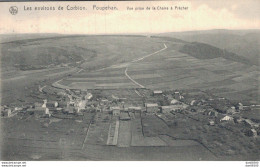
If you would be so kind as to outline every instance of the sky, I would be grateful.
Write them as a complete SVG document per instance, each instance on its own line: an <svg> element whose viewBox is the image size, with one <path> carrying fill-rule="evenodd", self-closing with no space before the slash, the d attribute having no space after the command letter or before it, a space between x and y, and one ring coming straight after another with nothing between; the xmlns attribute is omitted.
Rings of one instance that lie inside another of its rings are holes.
<svg viewBox="0 0 260 167"><path fill-rule="evenodd" d="M0 2L0 34L21 33L51 33L74 34L111 34L134 33L155 33L172 32L217 29L260 29L260 0L205 0L179 1L135 1L93 2L7 2ZM127 10L127 6L130 7L168 7L168 8L177 6L182 7L188 7L188 10L157 10L131 11ZM38 6L55 7L56 11L34 11L24 10L24 8L31 7L33 8ZM101 7L106 6L115 6L119 9L116 11L98 11L92 9L93 5ZM65 10L68 6L79 6L86 7L87 11L71 10ZM18 6L18 13L15 15L11 15L8 9L12 6ZM59 6L64 6L64 11L57 10Z"/></svg>

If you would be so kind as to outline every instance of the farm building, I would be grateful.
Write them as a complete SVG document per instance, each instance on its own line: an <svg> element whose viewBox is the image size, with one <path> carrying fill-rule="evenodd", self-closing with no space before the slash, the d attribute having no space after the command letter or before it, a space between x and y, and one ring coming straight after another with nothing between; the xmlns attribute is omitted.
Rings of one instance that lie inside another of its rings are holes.
<svg viewBox="0 0 260 167"><path fill-rule="evenodd" d="M121 112L120 115L120 120L122 120L126 121L131 119L128 113L129 112Z"/></svg>
<svg viewBox="0 0 260 167"><path fill-rule="evenodd" d="M51 107L49 108L54 107L58 107L58 102L54 101L50 101L52 102L47 102L46 105L46 107Z"/></svg>
<svg viewBox="0 0 260 167"><path fill-rule="evenodd" d="M68 114L74 114L75 112L75 111L74 107L70 106L67 108Z"/></svg>
<svg viewBox="0 0 260 167"><path fill-rule="evenodd" d="M193 106L195 104L196 100L192 100L190 104L191 105Z"/></svg>
<svg viewBox="0 0 260 167"><path fill-rule="evenodd" d="M232 114L236 112L236 108L233 106L231 106L227 111L227 113Z"/></svg>
<svg viewBox="0 0 260 167"><path fill-rule="evenodd" d="M211 120L210 119L209 124L210 126L214 126L215 125L215 121Z"/></svg>
<svg viewBox="0 0 260 167"><path fill-rule="evenodd" d="M153 93L154 97L156 95L162 95L163 92L160 90L154 90Z"/></svg>
<svg viewBox="0 0 260 167"><path fill-rule="evenodd" d="M10 109L6 109L2 111L3 116L8 117L10 117L12 113L12 110Z"/></svg>
<svg viewBox="0 0 260 167"><path fill-rule="evenodd" d="M120 114L120 107L111 107L112 113L114 116L119 116Z"/></svg>
<svg viewBox="0 0 260 167"><path fill-rule="evenodd" d="M243 104L242 103L238 103L238 108L239 110L243 110Z"/></svg>
<svg viewBox="0 0 260 167"><path fill-rule="evenodd" d="M245 130L245 132L244 132L246 136L251 137L257 137L257 131L254 129L247 129L249 130Z"/></svg>
<svg viewBox="0 0 260 167"><path fill-rule="evenodd" d="M27 112L31 113L30 112L35 114L33 115L44 117L44 116L48 116L49 117L50 116L50 112L48 108L39 107L37 108L33 108L27 109Z"/></svg>
<svg viewBox="0 0 260 167"><path fill-rule="evenodd" d="M205 112L207 112L207 115L211 116L216 117L218 116L218 112L210 110Z"/></svg>
<svg viewBox="0 0 260 167"><path fill-rule="evenodd" d="M80 110L84 110L86 106L86 101L84 100L82 100L77 103L78 111Z"/></svg>
<svg viewBox="0 0 260 167"><path fill-rule="evenodd" d="M257 137L257 131L255 129L251 129L252 133L253 133L253 137Z"/></svg>
<svg viewBox="0 0 260 167"><path fill-rule="evenodd" d="M233 117L231 117L227 115L220 120L221 122L224 121L233 121Z"/></svg>
<svg viewBox="0 0 260 167"><path fill-rule="evenodd" d="M178 100L174 99L173 98L170 102L170 104L174 105L172 104L178 104L180 102Z"/></svg>
<svg viewBox="0 0 260 167"><path fill-rule="evenodd" d="M140 107L128 107L128 111L131 112L141 112L142 108Z"/></svg>
<svg viewBox="0 0 260 167"><path fill-rule="evenodd" d="M91 93L87 93L87 95L85 97L86 100L90 100L94 97L93 96Z"/></svg>
<svg viewBox="0 0 260 167"><path fill-rule="evenodd" d="M170 105L168 106L161 106L161 108L160 108L162 113L170 113L168 112L173 111L180 110L186 108L184 105Z"/></svg>
<svg viewBox="0 0 260 167"><path fill-rule="evenodd" d="M106 105L110 103L111 102L107 99L102 99L100 103L100 105Z"/></svg>
<svg viewBox="0 0 260 167"><path fill-rule="evenodd" d="M50 112L48 108L45 108L45 115L46 117L50 117L51 116Z"/></svg>
<svg viewBox="0 0 260 167"><path fill-rule="evenodd" d="M34 108L41 108L43 104L38 102L34 103Z"/></svg>
<svg viewBox="0 0 260 167"><path fill-rule="evenodd" d="M64 108L68 106L68 102L64 101L59 101L58 103L58 107Z"/></svg>
<svg viewBox="0 0 260 167"><path fill-rule="evenodd" d="M147 103L145 104L146 110L146 112L149 113L153 113L158 112L158 104L156 103Z"/></svg>

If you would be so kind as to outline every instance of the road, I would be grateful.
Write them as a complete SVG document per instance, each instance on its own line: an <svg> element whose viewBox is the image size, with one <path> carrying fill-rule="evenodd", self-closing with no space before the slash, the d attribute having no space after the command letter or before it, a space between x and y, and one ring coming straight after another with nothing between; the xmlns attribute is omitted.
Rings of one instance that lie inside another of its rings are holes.
<svg viewBox="0 0 260 167"><path fill-rule="evenodd" d="M146 86L142 85L129 76L127 72L129 66L134 63L138 62L145 59L146 58L147 58L156 54L163 51L163 50L167 49L166 43L165 45L164 43L164 48L161 49L155 52L145 56L132 61L130 61L132 62L128 64L125 71L125 76L133 82L133 83L141 88L146 88L144 87Z"/></svg>
<svg viewBox="0 0 260 167"><path fill-rule="evenodd" d="M123 63L118 64L107 67L105 67L94 71L100 71L111 68L126 67L125 72L125 76L130 80L136 85L140 87L141 88L146 88L144 87L146 86L142 85L129 76L127 72L128 71L128 67L132 64L143 60L158 53L163 51L167 49L167 47L165 43L164 44L164 48L161 49L150 54L149 54L137 59L135 59L129 62ZM67 86L65 86L58 83L64 79L61 79L57 81L52 84L53 86L65 89L69 89L69 87ZM81 69L76 72L77 73L79 73L85 69Z"/></svg>

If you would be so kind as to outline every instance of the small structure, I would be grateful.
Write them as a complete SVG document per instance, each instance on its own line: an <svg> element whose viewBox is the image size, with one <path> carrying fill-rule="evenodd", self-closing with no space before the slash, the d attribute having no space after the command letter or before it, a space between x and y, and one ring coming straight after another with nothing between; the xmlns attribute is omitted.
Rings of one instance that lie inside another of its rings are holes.
<svg viewBox="0 0 260 167"><path fill-rule="evenodd" d="M239 110L243 110L243 104L242 103L238 103L238 108Z"/></svg>
<svg viewBox="0 0 260 167"><path fill-rule="evenodd" d="M235 106L231 106L227 111L227 113L232 114L233 114L237 111L236 110Z"/></svg>
<svg viewBox="0 0 260 167"><path fill-rule="evenodd" d="M84 100L80 100L77 104L78 109L77 109L79 113L81 110L85 110L86 106L86 101Z"/></svg>
<svg viewBox="0 0 260 167"><path fill-rule="evenodd" d="M254 129L247 129L249 130L245 130L244 134L249 137L257 137L257 131Z"/></svg>
<svg viewBox="0 0 260 167"><path fill-rule="evenodd" d="M257 137L257 131L255 129L251 129L252 133L253 133L253 137Z"/></svg>
<svg viewBox="0 0 260 167"><path fill-rule="evenodd" d="M210 119L209 124L210 126L214 126L215 125L215 121L211 120Z"/></svg>
<svg viewBox="0 0 260 167"><path fill-rule="evenodd" d="M74 114L75 112L75 111L74 107L70 106L67 108L68 114Z"/></svg>
<svg viewBox="0 0 260 167"><path fill-rule="evenodd" d="M146 111L148 113L154 113L158 112L158 104L156 103L145 103Z"/></svg>
<svg viewBox="0 0 260 167"><path fill-rule="evenodd" d="M169 105L171 106L161 106L160 108L162 113L169 113L171 111L175 110L176 108L177 107L173 106Z"/></svg>
<svg viewBox="0 0 260 167"><path fill-rule="evenodd" d="M50 112L48 108L45 108L45 116L49 118L51 116Z"/></svg>
<svg viewBox="0 0 260 167"><path fill-rule="evenodd" d="M42 107L39 107L35 108L31 108L27 109L27 112L31 114L35 114L34 115L42 117L45 116L45 109L47 109Z"/></svg>
<svg viewBox="0 0 260 167"><path fill-rule="evenodd" d="M3 112L3 116L6 117L10 117L12 113L12 110L10 109L5 109Z"/></svg>
<svg viewBox="0 0 260 167"><path fill-rule="evenodd" d="M192 100L190 104L191 105L193 106L195 104L196 100Z"/></svg>
<svg viewBox="0 0 260 167"><path fill-rule="evenodd" d="M162 95L163 92L160 90L154 90L153 93L154 97L156 95Z"/></svg>
<svg viewBox="0 0 260 167"><path fill-rule="evenodd" d="M58 102L54 101L50 101L52 102L47 102L46 105L47 108L54 108L58 107Z"/></svg>
<svg viewBox="0 0 260 167"><path fill-rule="evenodd" d="M170 104L175 105L173 104L178 104L180 102L178 100L174 99L173 98L170 102Z"/></svg>
<svg viewBox="0 0 260 167"><path fill-rule="evenodd" d="M100 105L106 105L110 103L108 99L102 99L100 103Z"/></svg>
<svg viewBox="0 0 260 167"><path fill-rule="evenodd" d="M131 106L133 107L128 107L128 111L131 112L141 112L142 108L140 107L135 107Z"/></svg>
<svg viewBox="0 0 260 167"><path fill-rule="evenodd" d="M69 103L65 101L61 101L59 102L58 103L58 107L65 108L69 105Z"/></svg>
<svg viewBox="0 0 260 167"><path fill-rule="evenodd" d="M114 116L119 116L120 114L120 107L111 107L112 113Z"/></svg>
<svg viewBox="0 0 260 167"><path fill-rule="evenodd" d="M131 120L130 116L129 116L128 112L121 112L120 115L120 120L126 121Z"/></svg>
<svg viewBox="0 0 260 167"><path fill-rule="evenodd" d="M35 102L34 104L34 108L42 108L43 104L38 102Z"/></svg>
<svg viewBox="0 0 260 167"><path fill-rule="evenodd" d="M210 116L217 117L218 116L218 112L213 111L209 111L208 114Z"/></svg>
<svg viewBox="0 0 260 167"><path fill-rule="evenodd" d="M16 111L20 111L24 108L20 107L15 107L14 110Z"/></svg>
<svg viewBox="0 0 260 167"><path fill-rule="evenodd" d="M86 100L90 100L94 97L93 96L91 93L87 93L87 95L85 97Z"/></svg>
<svg viewBox="0 0 260 167"><path fill-rule="evenodd" d="M179 104L177 105L173 105L165 106L161 106L161 108L160 108L162 113L169 113L171 111L177 111L182 110L188 107L186 106L188 105L183 104Z"/></svg>
<svg viewBox="0 0 260 167"><path fill-rule="evenodd" d="M233 121L233 118L227 115L220 120L221 122L224 121Z"/></svg>

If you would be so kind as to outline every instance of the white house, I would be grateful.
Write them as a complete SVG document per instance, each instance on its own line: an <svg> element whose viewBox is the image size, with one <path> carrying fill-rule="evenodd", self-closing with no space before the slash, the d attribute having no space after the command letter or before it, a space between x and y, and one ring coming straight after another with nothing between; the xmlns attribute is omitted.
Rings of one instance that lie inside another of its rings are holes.
<svg viewBox="0 0 260 167"><path fill-rule="evenodd" d="M172 99L170 103L172 104L176 104L180 102L179 101L175 99Z"/></svg>
<svg viewBox="0 0 260 167"><path fill-rule="evenodd" d="M221 122L224 121L233 121L233 117L231 117L227 115L220 120Z"/></svg>
<svg viewBox="0 0 260 167"><path fill-rule="evenodd" d="M120 115L120 111L121 111L120 107L111 107L110 109L112 110L112 114L115 116L119 116Z"/></svg>
<svg viewBox="0 0 260 167"><path fill-rule="evenodd" d="M163 92L160 90L154 90L153 93L153 95L161 95Z"/></svg>
<svg viewBox="0 0 260 167"><path fill-rule="evenodd" d="M87 93L87 95L85 97L86 100L90 100L94 97L93 96L91 93Z"/></svg>

